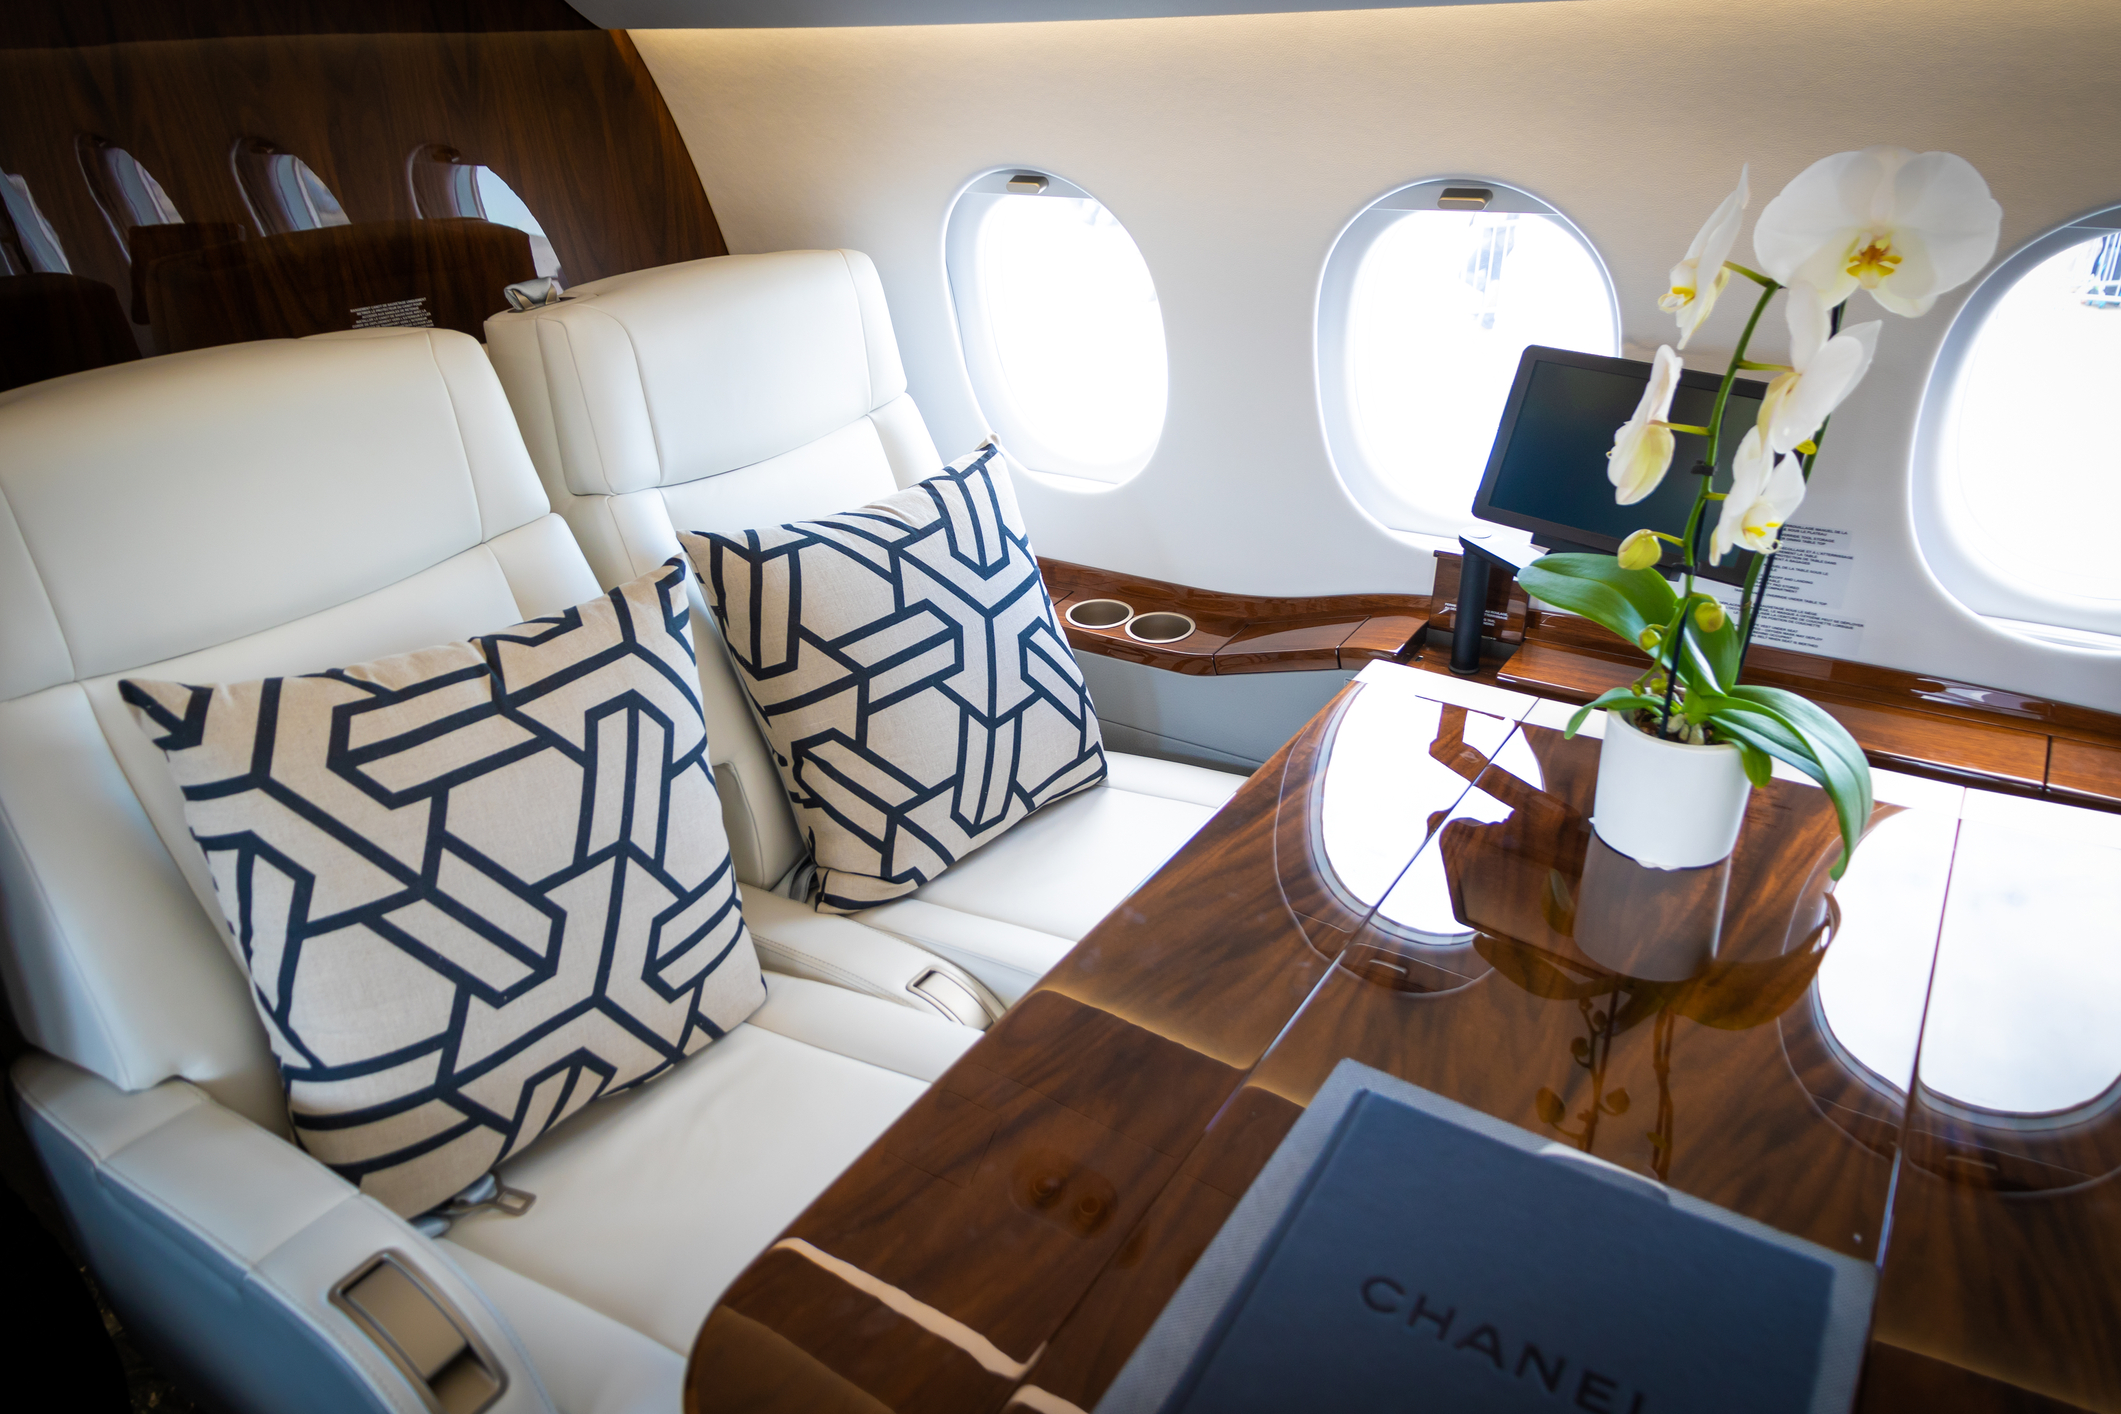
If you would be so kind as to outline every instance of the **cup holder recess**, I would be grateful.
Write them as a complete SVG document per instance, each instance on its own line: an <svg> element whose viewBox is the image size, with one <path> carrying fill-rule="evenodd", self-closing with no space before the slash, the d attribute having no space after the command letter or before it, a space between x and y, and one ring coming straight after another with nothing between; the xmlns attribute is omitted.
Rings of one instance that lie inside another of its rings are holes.
<svg viewBox="0 0 2121 1414"><path fill-rule="evenodd" d="M1126 633L1132 638L1143 643L1158 644L1176 642L1193 634L1196 628L1195 621L1183 614L1172 612L1156 612L1133 617L1126 625Z"/></svg>
<svg viewBox="0 0 2121 1414"><path fill-rule="evenodd" d="M1099 598L1081 601L1068 608L1064 616L1068 622L1080 627L1109 629L1121 626L1134 617L1133 607L1117 599Z"/></svg>

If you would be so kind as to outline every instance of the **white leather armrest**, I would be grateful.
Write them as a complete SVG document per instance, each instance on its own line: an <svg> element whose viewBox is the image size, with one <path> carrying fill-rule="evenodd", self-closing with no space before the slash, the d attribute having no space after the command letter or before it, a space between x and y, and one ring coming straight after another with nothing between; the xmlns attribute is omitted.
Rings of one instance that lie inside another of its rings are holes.
<svg viewBox="0 0 2121 1414"><path fill-rule="evenodd" d="M772 971L836 985L983 1030L1002 1014L1005 1005L982 983L954 963L892 935L843 916L825 914L764 889L741 884L742 908L763 966Z"/></svg>
<svg viewBox="0 0 2121 1414"><path fill-rule="evenodd" d="M332 1299L333 1288L386 1251L447 1305L505 1385L486 1414L551 1414L552 1406L518 1338L479 1291L437 1245L292 1144L239 1117L181 1079L131 1094L64 1062L33 1051L12 1068L24 1120L90 1265L130 1329L159 1361L234 1411L284 1410L295 1390L304 1409L428 1414L428 1403L383 1351Z"/></svg>

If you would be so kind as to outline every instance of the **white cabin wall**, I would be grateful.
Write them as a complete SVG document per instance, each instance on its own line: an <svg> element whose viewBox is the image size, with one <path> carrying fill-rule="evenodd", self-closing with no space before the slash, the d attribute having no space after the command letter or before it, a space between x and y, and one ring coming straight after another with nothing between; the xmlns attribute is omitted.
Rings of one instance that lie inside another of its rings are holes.
<svg viewBox="0 0 2121 1414"><path fill-rule="evenodd" d="M1336 235L1372 198L1418 177L1487 176L1529 189L1571 216L1592 238L1617 280L1628 352L1643 357L1672 331L1654 305L1668 268L1750 159L1756 212L1797 171L1820 156L1878 141L1961 153L1983 171L2005 211L2002 253L2071 216L2121 198L2121 7L2104 0L1998 5L1991 0L1803 0L1713 7L1679 0L1568 0L1564 2L1180 19L834 29L634 31L633 36L684 135L733 252L849 245L875 257L890 299L913 391L946 455L972 446L985 431L958 354L941 257L943 222L961 184L985 170L1019 164L1052 171L1096 194L1134 235L1157 282L1170 349L1170 413L1158 451L1134 482L1086 494L1039 482L1019 490L1042 554L1218 589L1289 594L1427 589L1434 569L1429 544L1382 528L1354 505L1330 466L1317 413L1313 321L1319 274ZM2121 710L2121 657L2036 643L1993 629L1951 601L1920 562L1909 506L1912 432L1926 374L1964 289L1917 322L1887 317L1882 351L1867 384L1836 420L1803 521L1854 529L1858 570L1844 613L1867 622L1862 659ZM1741 283L1688 354L1694 365L1721 368L1743 319Z"/></svg>

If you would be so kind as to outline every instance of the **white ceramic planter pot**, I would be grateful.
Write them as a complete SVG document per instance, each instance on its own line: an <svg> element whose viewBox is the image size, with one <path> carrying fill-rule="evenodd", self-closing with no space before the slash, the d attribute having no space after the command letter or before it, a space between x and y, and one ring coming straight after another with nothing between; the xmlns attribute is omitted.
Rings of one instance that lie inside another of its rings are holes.
<svg viewBox="0 0 2121 1414"><path fill-rule="evenodd" d="M1725 859L1735 847L1751 788L1736 745L1696 746L1645 734L1618 715L1608 712L1600 759L1592 824L1599 837L1610 847L1644 865L1665 870L1699 867Z"/></svg>

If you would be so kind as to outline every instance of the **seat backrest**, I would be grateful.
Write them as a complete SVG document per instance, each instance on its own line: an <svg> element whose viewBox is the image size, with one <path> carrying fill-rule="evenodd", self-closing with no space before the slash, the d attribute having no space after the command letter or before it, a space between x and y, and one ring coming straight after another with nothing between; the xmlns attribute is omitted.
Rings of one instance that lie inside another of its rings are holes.
<svg viewBox="0 0 2121 1414"><path fill-rule="evenodd" d="M675 529L733 531L842 512L941 470L935 445L909 395L880 280L869 257L854 251L799 251L713 258L627 274L576 287L565 302L495 316L486 323L488 349L553 504L568 520L601 582L615 585L679 552ZM700 667L711 754L739 878L758 887L776 883L805 853L778 774L719 641L702 629Z"/></svg>
<svg viewBox="0 0 2121 1414"><path fill-rule="evenodd" d="M278 1077L241 968L167 766L118 698L117 681L134 674L203 684L317 670L493 630L594 596L598 586L561 520L551 513L493 372L473 339L446 330L381 330L208 349L88 372L0 395L0 837L6 939L0 960L17 1020L30 1043L131 1090L183 1075L253 1120L286 1134Z"/></svg>

